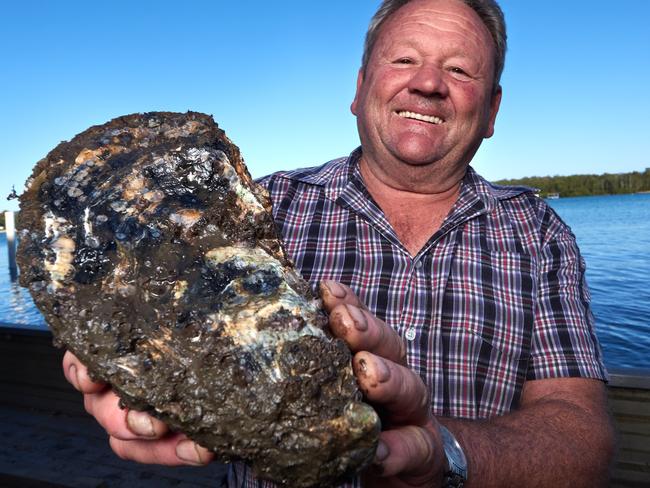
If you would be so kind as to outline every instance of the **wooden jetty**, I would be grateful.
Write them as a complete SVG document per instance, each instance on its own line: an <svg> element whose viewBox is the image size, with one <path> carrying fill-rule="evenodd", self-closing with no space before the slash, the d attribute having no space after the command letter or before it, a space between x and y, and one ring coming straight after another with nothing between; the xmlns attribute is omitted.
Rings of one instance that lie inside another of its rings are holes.
<svg viewBox="0 0 650 488"><path fill-rule="evenodd" d="M106 432L85 412L81 395L64 380L61 364L63 351L52 346L52 337L50 331L18 329L0 323L0 439L0 488L224 488L227 466L214 462L206 467L173 467L145 465L119 459L110 449Z"/></svg>
<svg viewBox="0 0 650 488"><path fill-rule="evenodd" d="M62 352L51 345L52 337L49 331L20 329L0 323L0 404L27 411L55 412L60 415L86 417L80 396L64 379L61 368ZM650 486L650 371L622 370L613 370L608 388L610 405L616 424L619 436L619 448L610 486L621 487Z"/></svg>
<svg viewBox="0 0 650 488"><path fill-rule="evenodd" d="M650 487L650 371L644 370L611 370L610 375L610 381L608 385L609 403L616 425L618 433L618 454L612 475L611 486L620 487Z"/></svg>

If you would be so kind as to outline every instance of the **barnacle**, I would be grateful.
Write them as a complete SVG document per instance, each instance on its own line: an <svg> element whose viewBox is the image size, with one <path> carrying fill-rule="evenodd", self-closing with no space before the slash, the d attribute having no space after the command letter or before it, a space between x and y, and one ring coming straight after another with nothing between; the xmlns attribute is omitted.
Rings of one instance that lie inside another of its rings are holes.
<svg viewBox="0 0 650 488"><path fill-rule="evenodd" d="M193 112L133 114L91 128L57 147L38 163L21 198L19 259L21 285L28 287L53 332L57 343L72 350L88 367L93 378L110 383L126 407L148 411L219 455L222 461L241 459L251 464L257 475L290 486L327 486L358 471L372 459L380 426L375 412L361 401L350 363L350 353L343 342L328 335L326 318L310 288L288 260L270 214L271 205L266 191L252 181L239 152L209 116Z"/></svg>

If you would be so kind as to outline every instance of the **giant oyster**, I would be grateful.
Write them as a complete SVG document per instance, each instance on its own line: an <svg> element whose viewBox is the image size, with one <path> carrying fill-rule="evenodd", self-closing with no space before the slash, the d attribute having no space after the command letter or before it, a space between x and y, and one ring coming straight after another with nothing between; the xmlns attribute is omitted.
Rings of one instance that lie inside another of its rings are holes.
<svg viewBox="0 0 650 488"><path fill-rule="evenodd" d="M126 407L148 411L217 454L222 461L241 459L251 464L257 475L289 486L327 486L358 471L371 460L377 440L378 418L369 405L361 404L346 345L328 335L325 316L306 283L293 268L284 251L270 213L270 201L265 191L252 181L239 152L209 116L190 112L133 114L91 128L57 147L38 163L21 198L19 262L21 284L28 288L59 343L74 352L88 367L92 377L110 383Z"/></svg>

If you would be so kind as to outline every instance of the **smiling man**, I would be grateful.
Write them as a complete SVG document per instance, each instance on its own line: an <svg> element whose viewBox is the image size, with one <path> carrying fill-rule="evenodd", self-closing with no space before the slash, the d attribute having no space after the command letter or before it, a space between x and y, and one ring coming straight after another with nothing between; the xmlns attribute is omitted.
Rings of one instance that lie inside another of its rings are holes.
<svg viewBox="0 0 650 488"><path fill-rule="evenodd" d="M595 334L583 264L572 233L550 208L528 189L490 185L469 166L483 139L492 136L502 92L499 82L505 56L505 27L500 9L493 0L385 0L371 23L352 110L357 117L361 146L350 155L316 168L277 173L263 180L273 198L275 218L297 267L308 280L319 285L333 332L345 340L353 351L355 372L364 395L382 414L383 430L374 465L350 485L399 486L606 486L613 449L613 432L607 412L604 384L606 374ZM211 455L181 436L169 434L165 426L144 414L118 410L116 397L102 385L90 383L84 367L69 353L63 363L68 379L85 394L86 407L111 434L111 446L120 456L138 461L171 464L202 464L211 460ZM237 464L231 469L228 486L271 486L254 479L246 466Z"/></svg>
<svg viewBox="0 0 650 488"><path fill-rule="evenodd" d="M367 187L410 252L414 256L438 228L457 198L460 185L469 164L483 139L492 136L502 92L495 77L496 65L492 38L484 22L464 5L456 5L452 2L399 2L405 5L384 21L359 74L357 93L351 109L357 117L363 152L360 161L360 169ZM433 211L434 219L424 223L417 209Z"/></svg>

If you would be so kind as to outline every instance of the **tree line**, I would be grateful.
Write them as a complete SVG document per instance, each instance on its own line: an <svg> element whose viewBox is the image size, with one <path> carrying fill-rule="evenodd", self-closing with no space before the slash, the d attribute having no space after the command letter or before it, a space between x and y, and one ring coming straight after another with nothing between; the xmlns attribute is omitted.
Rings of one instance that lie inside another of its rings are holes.
<svg viewBox="0 0 650 488"><path fill-rule="evenodd" d="M538 189L542 198L551 194L558 194L563 197L595 195L622 194L645 192L650 192L650 168L646 168L644 172L636 172L614 174L590 175L528 177L517 179L507 179L496 181L497 184L510 185L522 185Z"/></svg>

